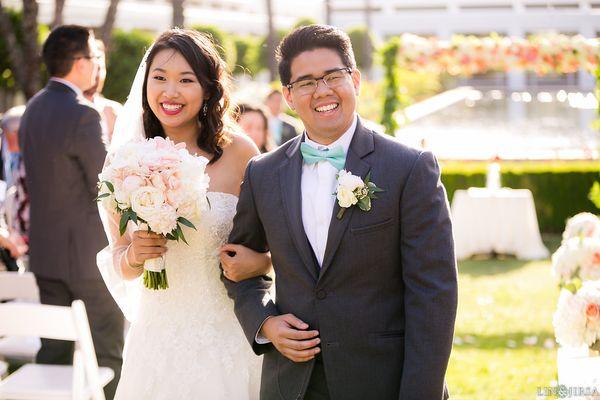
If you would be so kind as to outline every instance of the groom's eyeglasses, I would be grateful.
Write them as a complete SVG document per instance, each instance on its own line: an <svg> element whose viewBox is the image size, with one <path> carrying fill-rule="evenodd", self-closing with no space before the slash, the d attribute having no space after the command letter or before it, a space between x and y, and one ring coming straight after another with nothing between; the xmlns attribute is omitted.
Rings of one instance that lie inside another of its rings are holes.
<svg viewBox="0 0 600 400"><path fill-rule="evenodd" d="M315 78L303 78L293 82L292 82L285 86L299 95L312 95L317 89L319 81L322 81L328 88L333 89L341 86L345 81L345 73L351 74L352 69L348 67L343 67L326 74L321 77Z"/></svg>

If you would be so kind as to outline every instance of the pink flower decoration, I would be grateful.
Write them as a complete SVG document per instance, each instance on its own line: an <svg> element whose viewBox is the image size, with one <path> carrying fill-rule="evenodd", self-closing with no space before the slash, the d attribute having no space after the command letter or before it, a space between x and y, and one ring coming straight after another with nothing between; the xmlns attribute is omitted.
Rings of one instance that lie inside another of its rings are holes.
<svg viewBox="0 0 600 400"><path fill-rule="evenodd" d="M599 319L600 319L600 307L599 305L594 303L589 303L591 304L588 304L585 311L588 321L595 321Z"/></svg>

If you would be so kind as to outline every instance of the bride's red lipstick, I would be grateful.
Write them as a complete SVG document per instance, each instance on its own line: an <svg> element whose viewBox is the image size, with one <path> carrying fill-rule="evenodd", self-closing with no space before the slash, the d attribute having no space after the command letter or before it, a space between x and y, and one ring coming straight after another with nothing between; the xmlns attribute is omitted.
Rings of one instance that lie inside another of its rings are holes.
<svg viewBox="0 0 600 400"><path fill-rule="evenodd" d="M160 104L160 105L163 112L168 115L176 115L180 113L183 108L183 105L178 103L164 102Z"/></svg>

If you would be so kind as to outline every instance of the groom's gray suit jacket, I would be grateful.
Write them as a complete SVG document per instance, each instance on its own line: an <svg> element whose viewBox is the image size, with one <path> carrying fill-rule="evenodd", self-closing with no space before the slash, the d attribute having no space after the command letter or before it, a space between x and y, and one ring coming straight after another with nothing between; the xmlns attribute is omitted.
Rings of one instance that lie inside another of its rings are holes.
<svg viewBox="0 0 600 400"><path fill-rule="evenodd" d="M318 266L303 228L301 206L301 183L302 159L300 150L301 135L275 151L252 160L246 169L230 242L243 244L259 251L270 251L276 276L276 304L269 299L270 278L264 276L236 283L222 279L235 303L235 312L255 352L264 354L261 390L261 400L302 399L308 384L314 362L294 363L280 354L271 344L259 345L254 341L257 331L267 316L292 313L320 332L322 355L330 397L336 400L440 400L447 397L444 378L451 348L457 302L457 279L451 225L446 194L441 182L438 164L431 153L408 148L391 139L363 127L359 121L347 155L345 169L364 178L370 172L372 182L384 190L373 202L371 211L364 212L354 207L347 209L341 220L335 219L340 207L336 204L333 212L322 268Z"/></svg>

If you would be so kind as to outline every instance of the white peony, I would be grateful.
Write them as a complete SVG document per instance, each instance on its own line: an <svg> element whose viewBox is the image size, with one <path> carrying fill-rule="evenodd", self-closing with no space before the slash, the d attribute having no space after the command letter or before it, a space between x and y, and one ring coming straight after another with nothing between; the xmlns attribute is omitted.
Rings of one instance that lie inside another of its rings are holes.
<svg viewBox="0 0 600 400"><path fill-rule="evenodd" d="M600 280L600 238L591 237L587 237L580 241L579 259L580 273L581 280Z"/></svg>
<svg viewBox="0 0 600 400"><path fill-rule="evenodd" d="M148 221L152 218L152 214L165 203L165 197L163 191L151 186L143 186L134 191L131 196L131 207L139 217L147 221Z"/></svg>
<svg viewBox="0 0 600 400"><path fill-rule="evenodd" d="M563 290L560 295L557 308L553 318L553 323L557 342L562 346L571 347L580 347L584 344L584 334L586 326L585 313L586 304L584 299L573 294L567 290Z"/></svg>
<svg viewBox="0 0 600 400"><path fill-rule="evenodd" d="M338 187L342 187L349 191L353 191L364 186L364 183L362 179L345 170L341 170L338 174Z"/></svg>
<svg viewBox="0 0 600 400"><path fill-rule="evenodd" d="M563 242L575 237L585 238L586 237L591 237L600 238L600 219L595 215L591 213L579 213L568 220L563 235Z"/></svg>
<svg viewBox="0 0 600 400"><path fill-rule="evenodd" d="M172 207L164 203L161 207L155 208L146 220L151 230L156 233L166 235L176 229L177 225L177 220L178 216L176 210Z"/></svg>
<svg viewBox="0 0 600 400"><path fill-rule="evenodd" d="M553 318L553 323L557 342L563 346L572 347L590 346L600 339L600 317L599 313L600 303L600 282L589 281L584 283L580 290L575 295L565 289L561 293L557 308Z"/></svg>
<svg viewBox="0 0 600 400"><path fill-rule="evenodd" d="M553 275L560 281L568 281L574 277L580 264L581 254L580 241L577 237L572 239L565 241L556 251L552 256Z"/></svg>
<svg viewBox="0 0 600 400"><path fill-rule="evenodd" d="M343 186L339 186L337 192L337 199L341 208L347 208L351 206L357 204L358 200L354 193L349 189Z"/></svg>

